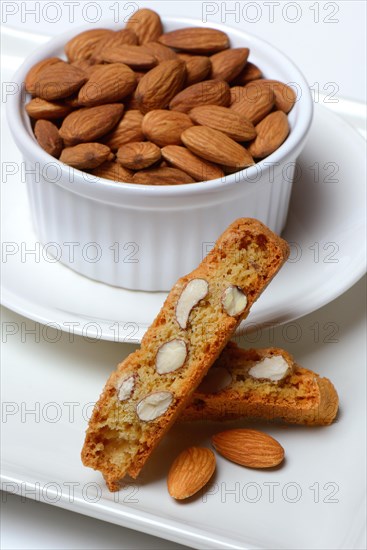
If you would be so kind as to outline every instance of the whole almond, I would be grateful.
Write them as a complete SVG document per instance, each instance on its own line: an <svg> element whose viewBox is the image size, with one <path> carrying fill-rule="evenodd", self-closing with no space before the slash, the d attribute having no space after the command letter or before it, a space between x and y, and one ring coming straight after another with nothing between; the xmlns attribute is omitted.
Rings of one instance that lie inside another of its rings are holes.
<svg viewBox="0 0 367 550"><path fill-rule="evenodd" d="M167 481L167 485L170 496L178 500L182 500L190 497L195 494L207 484L215 472L216 465L215 454L209 449L196 447L192 447L185 450L178 455L174 461L169 471Z"/></svg>
<svg viewBox="0 0 367 550"><path fill-rule="evenodd" d="M161 147L168 145L178 145L182 144L181 135L185 130L194 125L191 119L187 114L173 111L161 110L153 110L146 114L143 119L142 126L142 130L145 136L151 141Z"/></svg>
<svg viewBox="0 0 367 550"><path fill-rule="evenodd" d="M169 32L164 34L159 38L159 42L167 46L187 52L199 54L209 54L224 50L229 47L229 39L226 33L215 29L203 27L188 27Z"/></svg>
<svg viewBox="0 0 367 550"><path fill-rule="evenodd" d="M231 88L231 104L230 109L245 117L254 124L256 124L262 120L266 115L270 113L274 106L275 102L275 97L273 91L269 88L256 86L256 83L261 81L254 81L243 87L235 87Z"/></svg>
<svg viewBox="0 0 367 550"><path fill-rule="evenodd" d="M230 83L243 69L247 61L249 50L248 48L232 48L212 55L210 59L212 66L211 78L215 79L225 80Z"/></svg>
<svg viewBox="0 0 367 550"><path fill-rule="evenodd" d="M83 108L70 113L64 120L60 129L60 135L67 145L73 145L84 142L91 142L103 136L112 130L118 123L122 115L124 108L122 104L109 104L90 108Z"/></svg>
<svg viewBox="0 0 367 550"><path fill-rule="evenodd" d="M237 77L233 80L232 84L236 86L236 85L243 86L247 84L252 81L260 79L263 75L260 69L254 64L250 62L247 62L244 68Z"/></svg>
<svg viewBox="0 0 367 550"><path fill-rule="evenodd" d="M61 60L60 62L47 66L38 73L37 79L34 85L35 95L49 101L61 99L69 96L78 91L87 80L87 75L81 70Z"/></svg>
<svg viewBox="0 0 367 550"><path fill-rule="evenodd" d="M206 126L223 132L235 141L248 141L254 139L256 135L256 131L254 126L249 120L238 113L228 108L214 105L204 105L191 110L189 114L191 119L199 125Z"/></svg>
<svg viewBox="0 0 367 550"><path fill-rule="evenodd" d="M26 111L31 118L36 119L49 119L51 120L63 118L69 114L71 110L71 107L62 103L54 102L49 102L40 98L33 98L25 107Z"/></svg>
<svg viewBox="0 0 367 550"><path fill-rule="evenodd" d="M60 161L68 165L81 170L95 168L105 162L110 157L111 151L107 146L99 143L84 143L72 147L68 147L63 150L60 157Z"/></svg>
<svg viewBox="0 0 367 550"><path fill-rule="evenodd" d="M254 161L249 153L246 149L223 133L214 129L202 126L193 126L183 132L181 138L186 147L198 156L215 163L236 167L239 169L253 165Z"/></svg>
<svg viewBox="0 0 367 550"><path fill-rule="evenodd" d="M228 106L230 102L230 89L228 83L218 80L207 80L188 87L176 95L171 101L169 105L169 109L187 113L195 107L206 104Z"/></svg>
<svg viewBox="0 0 367 550"><path fill-rule="evenodd" d="M118 163L114 161L106 161L96 168L90 171L90 173L98 177L108 179L117 182L122 182L131 183L133 178L133 172L125 168Z"/></svg>
<svg viewBox="0 0 367 550"><path fill-rule="evenodd" d="M173 59L177 59L177 55L175 51L170 48L163 45L158 42L148 42L141 46L144 50L154 56L160 64L163 61L165 61Z"/></svg>
<svg viewBox="0 0 367 550"><path fill-rule="evenodd" d="M205 56L191 56L185 61L186 65L187 75L186 82L186 86L190 86L206 79L210 73L212 67L211 62L209 57Z"/></svg>
<svg viewBox="0 0 367 550"><path fill-rule="evenodd" d="M124 46L118 46L105 49L99 54L99 58L102 62L115 64L120 63L124 64L134 69L150 69L157 65L157 60L154 55L146 51L142 46L134 45L126 45Z"/></svg>
<svg viewBox="0 0 367 550"><path fill-rule="evenodd" d="M131 110L126 112L119 123L113 131L102 139L103 143L109 146L112 151L115 151L125 144L131 142L139 142L144 141L145 137L142 130L143 116L138 110Z"/></svg>
<svg viewBox="0 0 367 550"><path fill-rule="evenodd" d="M83 59L81 58L71 62L71 65L83 71L89 79L96 67L99 67L99 65L95 63L94 59L91 58L87 59Z"/></svg>
<svg viewBox="0 0 367 550"><path fill-rule="evenodd" d="M78 59L87 59L92 57L95 48L101 39L105 38L114 34L113 30L103 29L94 29L85 31L72 38L65 46L65 52L69 61L74 61Z"/></svg>
<svg viewBox="0 0 367 550"><path fill-rule="evenodd" d="M164 159L171 165L186 172L197 181L207 181L223 177L225 172L217 165L204 160L200 158L190 151L187 148L175 145L169 145L162 148L161 152Z"/></svg>
<svg viewBox="0 0 367 550"><path fill-rule="evenodd" d="M107 65L102 65L96 70L93 73L86 84L80 89L78 97L79 104L84 106L91 107L98 105L109 103L113 103L121 100L133 92L136 86L137 81L134 72L128 66L121 63L114 63Z"/></svg>
<svg viewBox="0 0 367 550"><path fill-rule="evenodd" d="M273 438L265 433L250 429L232 429L217 434L212 437L212 442L215 449L223 456L229 460L238 464L251 468L270 468L278 465L284 460L284 450L280 444Z"/></svg>
<svg viewBox="0 0 367 550"><path fill-rule="evenodd" d="M169 185L188 184L193 183L196 181L185 172L181 170L175 168L169 167L162 167L156 168L143 170L136 172L133 177L133 183L137 184L156 185Z"/></svg>
<svg viewBox="0 0 367 550"><path fill-rule="evenodd" d="M34 130L35 136L39 144L47 153L56 158L59 158L63 147L63 142L59 134L58 128L54 124L47 120L37 120Z"/></svg>
<svg viewBox="0 0 367 550"><path fill-rule="evenodd" d="M171 100L182 88L184 84L186 76L186 65L181 59L164 61L156 67L148 72L140 81L135 92L135 98L138 103L140 111L144 114L155 109L161 109L168 106Z"/></svg>
<svg viewBox="0 0 367 550"><path fill-rule="evenodd" d="M111 34L109 34L99 40L96 45L94 49L92 54L92 58L97 62L101 62L101 58L100 55L104 52L112 48L118 47L126 45L138 45L138 39L135 33L130 29L125 28L119 31L116 31Z"/></svg>
<svg viewBox="0 0 367 550"><path fill-rule="evenodd" d="M38 79L39 73L45 68L53 65L62 61L62 60L56 57L51 57L53 58L48 58L41 61L37 63L30 69L25 78L25 87L27 92L35 96L36 90L36 86Z"/></svg>
<svg viewBox="0 0 367 550"><path fill-rule="evenodd" d="M250 88L252 96L256 95L254 94L265 93L263 90L267 91L269 95L273 91L275 98L275 106L277 109L287 113L291 110L295 103L297 98L296 94L293 89L289 86L281 82L276 80L264 79L259 79L248 84L245 88Z"/></svg>
<svg viewBox="0 0 367 550"><path fill-rule="evenodd" d="M117 151L117 161L124 167L133 170L139 170L150 167L161 159L161 149L151 142L132 142L124 145Z"/></svg>
<svg viewBox="0 0 367 550"><path fill-rule="evenodd" d="M163 31L162 23L159 15L152 10L145 8L138 10L132 14L128 21L127 20L126 28L132 30L137 35L139 44L146 44L144 43L155 41L159 38Z"/></svg>
<svg viewBox="0 0 367 550"><path fill-rule="evenodd" d="M248 147L249 153L255 158L265 158L279 148L281 144L285 141L289 133L289 125L287 115L282 111L276 111L266 116L256 127L257 137L253 140Z"/></svg>

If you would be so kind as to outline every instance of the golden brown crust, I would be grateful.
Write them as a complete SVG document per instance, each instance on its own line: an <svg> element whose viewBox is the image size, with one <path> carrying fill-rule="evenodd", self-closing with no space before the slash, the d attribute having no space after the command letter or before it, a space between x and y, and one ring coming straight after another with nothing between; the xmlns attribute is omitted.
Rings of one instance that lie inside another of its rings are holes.
<svg viewBox="0 0 367 550"><path fill-rule="evenodd" d="M259 221L251 219L237 219L220 237L212 250L197 269L177 282L169 294L160 312L142 340L141 348L124 360L109 379L92 415L82 452L83 463L102 472L110 489L116 491L118 481L127 473L133 477L137 477L146 460L189 402L193 392L223 349L241 321L248 315L251 306L288 258L289 248L286 242L274 234ZM158 351L163 344L175 338L186 341L188 352L185 364L179 371L162 375L156 373L155 360ZM191 312L187 328L182 330L177 321L175 311L178 300L187 284L194 279L203 279L208 282L209 292ZM150 393L159 391L169 391L172 395L172 401L165 414L149 422L142 422L137 415L136 408L141 399ZM230 284L241 288L247 297L247 304L242 314L235 317L229 316L223 309L221 299L224 291ZM134 389L128 400L121 402L118 398L118 388L121 381L134 375Z"/></svg>
<svg viewBox="0 0 367 550"><path fill-rule="evenodd" d="M224 369L230 373L232 381L225 387L216 393L200 392L200 387L196 390L190 403L180 417L180 421L207 420L228 420L246 417L272 421L280 420L284 422L306 425L327 425L333 422L337 414L338 408L338 395L332 383L326 378L322 378L312 371L303 368L295 364L291 355L284 350L278 348L258 349L241 349L231 341L211 369L208 376L215 374L216 369ZM251 367L266 357L282 356L288 364L290 369L289 373L283 381L275 382L253 379L248 373Z"/></svg>

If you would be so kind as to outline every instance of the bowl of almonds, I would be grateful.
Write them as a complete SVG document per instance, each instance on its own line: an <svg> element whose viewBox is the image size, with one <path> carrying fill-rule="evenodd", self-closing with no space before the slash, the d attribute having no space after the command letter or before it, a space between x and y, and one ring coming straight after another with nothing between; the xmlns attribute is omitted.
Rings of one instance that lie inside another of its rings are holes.
<svg viewBox="0 0 367 550"><path fill-rule="evenodd" d="M57 36L28 58L13 78L20 88L8 101L8 116L14 139L24 158L29 203L37 236L43 244L56 243L60 261L81 274L108 284L135 290L164 291L183 273L190 271L208 251L218 234L237 217L256 217L279 234L285 226L297 158L306 140L312 118L312 102L307 83L294 63L271 45L247 33L221 25L210 26L184 17L168 18L149 9L140 9L125 24L107 23L100 28L89 27Z"/></svg>

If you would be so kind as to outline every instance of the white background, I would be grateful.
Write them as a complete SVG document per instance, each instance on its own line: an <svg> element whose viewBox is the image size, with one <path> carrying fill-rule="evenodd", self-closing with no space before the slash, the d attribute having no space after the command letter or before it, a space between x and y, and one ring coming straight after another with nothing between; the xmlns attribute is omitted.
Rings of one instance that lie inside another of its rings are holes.
<svg viewBox="0 0 367 550"><path fill-rule="evenodd" d="M269 41L289 55L302 70L315 93L315 101L321 100L316 91L326 94L335 94L334 99L339 96L361 101L366 99L366 1L362 1L310 2L306 1L290 2L285 1L251 2L184 2L187 17L201 19L206 12L208 21L224 22L232 26L244 29ZM18 497L7 495L2 506L1 547L5 550L25 548L75 549L154 549L158 548L176 549L183 547L126 529L74 514L41 503L30 501L22 502ZM148 6L159 11L163 4L165 14L175 15L179 2L91 2L81 0L77 2L2 2L1 7L2 24L35 33L53 36L73 26L77 27L85 23L85 19L97 19L96 26L101 26L100 15L105 19L111 18L116 11L118 3L121 21L137 6ZM74 22L70 22L70 9L67 5L74 4ZM236 14L228 13L235 8Z"/></svg>

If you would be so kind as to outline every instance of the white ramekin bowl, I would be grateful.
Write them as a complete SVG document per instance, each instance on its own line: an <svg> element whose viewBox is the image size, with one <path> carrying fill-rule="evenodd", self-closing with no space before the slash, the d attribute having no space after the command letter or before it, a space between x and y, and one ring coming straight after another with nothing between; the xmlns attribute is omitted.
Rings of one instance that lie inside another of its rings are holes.
<svg viewBox="0 0 367 550"><path fill-rule="evenodd" d="M10 97L8 103L8 116L13 137L24 158L27 188L34 226L39 239L63 263L79 273L104 283L135 290L156 291L169 290L178 277L191 271L201 260L224 229L237 217L255 217L280 234L286 222L296 160L304 144L311 124L313 108L310 91L304 77L290 59L266 42L247 33L217 24L212 25L228 33L233 47L250 47L250 60L260 67L266 77L292 84L297 93L297 101L289 115L291 130L289 137L278 150L255 166L221 179L187 185L163 186L152 186L118 183L94 177L69 167L54 159L41 149L34 138L29 119L24 109L25 97L22 84L29 69L37 62L46 57L57 56L63 57L63 47L70 38L87 27L62 34L41 47L25 61L14 77L19 92ZM166 32L185 26L203 26L203 22L184 18L162 18ZM116 30L119 26L115 24L99 25Z"/></svg>

